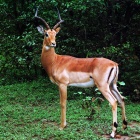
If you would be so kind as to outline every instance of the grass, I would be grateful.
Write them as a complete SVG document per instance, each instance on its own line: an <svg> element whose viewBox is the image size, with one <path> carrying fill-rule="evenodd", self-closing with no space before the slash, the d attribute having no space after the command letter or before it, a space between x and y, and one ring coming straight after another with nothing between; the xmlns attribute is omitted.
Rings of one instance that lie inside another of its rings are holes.
<svg viewBox="0 0 140 140"><path fill-rule="evenodd" d="M99 139L103 140L107 139L105 135L109 135L111 131L112 115L111 109L107 101L103 101L100 105L95 103L94 104L89 101L82 101L87 96L83 94L82 96L74 93L82 89L69 88L68 102L67 107L67 127L62 131L59 130L60 119L60 115L59 94L56 86L52 84L46 80L40 80L36 81L4 86L0 86L0 140L99 140ZM140 139L140 104L127 101L126 104L126 109L127 119L129 123L127 130L122 130L121 112L120 108L118 108L118 124L119 122L118 132L119 134L127 136L131 139Z"/></svg>

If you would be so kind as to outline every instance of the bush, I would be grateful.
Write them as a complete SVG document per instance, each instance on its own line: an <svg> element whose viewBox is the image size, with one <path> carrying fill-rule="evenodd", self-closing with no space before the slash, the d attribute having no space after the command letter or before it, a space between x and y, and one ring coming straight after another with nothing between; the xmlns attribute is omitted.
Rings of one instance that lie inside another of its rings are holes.
<svg viewBox="0 0 140 140"><path fill-rule="evenodd" d="M126 85L123 90L126 95L130 95L133 99L135 94L134 90L140 91L140 71L140 67L138 64L140 60L140 40L138 30L139 32L140 8L140 4L137 0L133 1L102 1L104 0L96 1L91 1L87 0L77 1L74 0L70 1L63 1L65 0L57 1L56 0L50 1L16 1L8 0L4 1L2 0L0 6L1 25L0 34L1 38L0 51L0 76L1 80L0 84L4 84L11 83L15 80L16 81L31 80L36 78L43 74L44 76L44 72L40 64L40 57L42 41L43 37L39 34L35 28L34 24L33 19L35 12L35 6L40 5L39 12L39 16L43 17L48 23L52 27L56 23L58 18L57 16L56 5L61 13L61 16L65 21L63 25L61 26L62 28L61 32L57 35L57 42L58 46L56 51L61 54L66 54L78 57L105 57L110 59L119 63L120 71L119 81L125 81Z"/></svg>

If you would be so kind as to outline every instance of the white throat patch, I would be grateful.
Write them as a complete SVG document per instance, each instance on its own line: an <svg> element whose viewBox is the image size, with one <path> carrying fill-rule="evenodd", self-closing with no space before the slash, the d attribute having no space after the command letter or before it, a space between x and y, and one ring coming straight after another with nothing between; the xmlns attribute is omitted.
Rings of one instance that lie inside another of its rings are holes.
<svg viewBox="0 0 140 140"><path fill-rule="evenodd" d="M45 46L45 49L48 50L51 48L49 46Z"/></svg>

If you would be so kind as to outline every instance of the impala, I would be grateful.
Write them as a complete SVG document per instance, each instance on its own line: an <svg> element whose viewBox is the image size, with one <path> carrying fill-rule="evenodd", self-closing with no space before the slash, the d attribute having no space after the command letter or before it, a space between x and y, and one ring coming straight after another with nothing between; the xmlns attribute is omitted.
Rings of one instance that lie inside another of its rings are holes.
<svg viewBox="0 0 140 140"><path fill-rule="evenodd" d="M45 20L37 15L38 11L38 9L37 8L35 15L35 20L39 20L43 22L43 23L46 27L45 31L42 26L38 26L37 28L40 33L44 35L44 37L41 56L41 62L43 67L47 73L51 81L57 85L58 85L60 94L61 117L60 131L61 130L66 126L66 113L67 91L67 87L69 86L84 87L84 88L88 87L92 87L96 85L103 95L109 102L112 108L113 119L113 123L111 137L115 137L118 124L117 123L117 102L120 104L122 111L123 129L127 128L127 125L125 113L125 108L124 99L119 92L117 88L117 83L119 70L118 69L118 64L108 59L104 58L76 58L71 56L63 55L59 55L55 53L56 42L55 39L57 33L59 32L60 28L59 26L63 21L60 16L59 12L58 11L60 21L51 29Z"/></svg>

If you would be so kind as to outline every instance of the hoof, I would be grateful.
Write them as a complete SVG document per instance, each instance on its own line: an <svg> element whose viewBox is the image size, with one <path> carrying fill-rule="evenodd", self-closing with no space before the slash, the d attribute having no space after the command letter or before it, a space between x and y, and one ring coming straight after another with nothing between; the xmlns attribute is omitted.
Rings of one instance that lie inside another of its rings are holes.
<svg viewBox="0 0 140 140"><path fill-rule="evenodd" d="M115 138L110 135L110 139L114 139Z"/></svg>
<svg viewBox="0 0 140 140"><path fill-rule="evenodd" d="M110 134L110 138L115 138L115 133L113 132Z"/></svg>
<svg viewBox="0 0 140 140"><path fill-rule="evenodd" d="M63 130L65 128L60 127L59 130Z"/></svg>
<svg viewBox="0 0 140 140"><path fill-rule="evenodd" d="M60 125L59 130L63 130L66 126L66 124L62 125Z"/></svg>
<svg viewBox="0 0 140 140"><path fill-rule="evenodd" d="M113 139L121 139L121 135L115 135L113 138L110 134L110 138Z"/></svg>

